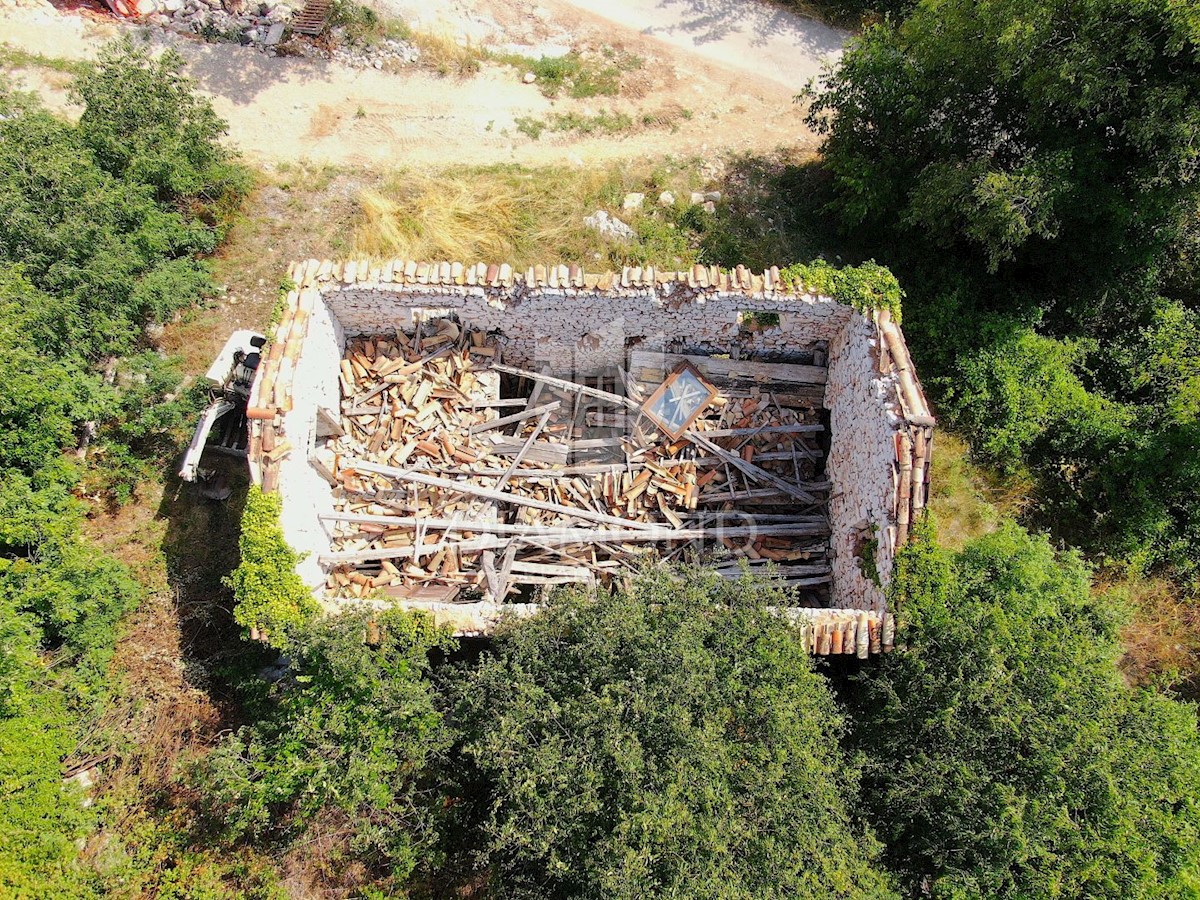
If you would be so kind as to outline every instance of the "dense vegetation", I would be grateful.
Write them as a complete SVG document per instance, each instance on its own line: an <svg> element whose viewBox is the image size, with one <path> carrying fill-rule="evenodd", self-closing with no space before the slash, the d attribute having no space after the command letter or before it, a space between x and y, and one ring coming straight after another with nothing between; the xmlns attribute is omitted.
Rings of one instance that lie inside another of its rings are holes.
<svg viewBox="0 0 1200 900"><path fill-rule="evenodd" d="M868 27L815 93L811 119L826 133L825 164L836 180L834 204L851 242L897 270L908 291L906 326L919 367L943 415L967 433L978 456L1008 472L1027 471L1038 483L1039 520L1086 549L1141 567L1166 567L1189 580L1200 557L1200 403L1199 285L1195 266L1200 118L1200 12L1194 3L1033 0L927 2L917 4L907 18Z"/></svg>
<svg viewBox="0 0 1200 900"><path fill-rule="evenodd" d="M206 795L207 813L226 839L271 843L328 839L338 850L328 855L329 875L336 878L338 865L366 865L373 878L400 886L420 864L426 872L434 868L440 793L431 778L432 762L448 750L452 735L437 707L429 678L431 650L452 650L452 637L421 614L348 612L338 617L288 630L292 669L287 679L276 684L272 696L258 698L259 720L228 737L204 762L198 773ZM365 645L369 635L377 635L372 647Z"/></svg>
<svg viewBox="0 0 1200 900"><path fill-rule="evenodd" d="M816 674L795 630L766 609L786 602L778 585L750 580L728 582L713 574L660 568L644 574L629 591L595 596L582 591L561 595L534 619L509 629L461 687L456 714L467 772L475 774L482 823L476 841L498 896L522 897L635 898L651 896L738 898L878 897L889 895L888 879L875 865L876 846L862 831L853 812L857 773L839 747L842 723L825 680Z"/></svg>
<svg viewBox="0 0 1200 900"><path fill-rule="evenodd" d="M893 593L908 621L906 652L890 656L880 670L863 679L849 704L854 730L850 744L865 755L862 804L886 849L886 859L913 897L927 884L929 896L1017 898L1039 896L1110 898L1192 896L1200 884L1200 756L1195 709L1155 693L1129 688L1115 668L1121 610L1091 597L1088 570L1075 552L1056 552L1044 537L1029 535L1010 522L953 555L936 547L928 527L900 556Z"/></svg>
<svg viewBox="0 0 1200 900"><path fill-rule="evenodd" d="M828 134L825 164L780 179L782 203L768 215L742 197L641 216L628 255L776 264L781 247L811 259L812 197L827 198L844 231L837 249L865 266L797 265L787 276L855 304L899 309L937 411L970 439L975 457L1036 484L1027 524L1052 528L1055 542L1006 522L954 553L939 548L926 521L896 563L904 649L846 676L809 660L786 623L766 610L780 598L769 582L724 583L705 571L656 568L617 593L557 595L538 618L510 623L479 657L417 614L375 610L316 620L269 498L250 492L233 590L241 626L261 628L290 664L262 679L256 650L242 649L234 726L177 781L182 802L117 821L108 783L92 807L63 775L121 745L103 722L117 685L111 663L123 620L145 592L122 563L98 553L80 536L87 503L119 503L164 461L196 406L175 365L153 349L156 326L215 290L204 257L216 248L246 180L218 142L223 126L180 76L179 59L115 46L75 82L83 117L70 125L9 90L0 90L0 895L21 896L279 897L284 890L245 860L264 858L344 896L644 897L1184 897L1200 892L1200 748L1194 707L1122 681L1115 666L1125 605L1093 591L1089 563L1170 574L1181 590L1195 582L1200 551L1200 344L1197 192L1200 8L1166 0L929 0L869 6L871 24L814 97L813 115ZM492 228L506 210L522 254L542 251L533 228L551 202L532 208L514 188L478 205ZM414 240L429 240L446 205L413 194ZM520 170L493 170L491 187L523 181ZM460 240L481 241L473 220Z"/></svg>
<svg viewBox="0 0 1200 900"><path fill-rule="evenodd" d="M142 589L119 561L96 553L78 533L85 507L76 496L85 489L117 500L177 442L176 428L192 415L195 397L180 390L180 372L148 348L143 329L198 300L214 287L199 256L217 245L220 210L237 193L242 177L216 142L223 128L207 106L194 102L172 54L156 60L126 44L112 47L77 81L76 94L85 111L77 126L53 117L30 100L0 85L0 893L9 896L70 896L89 892L91 881L73 862L80 840L97 817L61 779L73 764L102 753L117 736L102 733L96 725L112 692L108 671L122 617L139 603ZM90 441L89 455L63 454Z"/></svg>

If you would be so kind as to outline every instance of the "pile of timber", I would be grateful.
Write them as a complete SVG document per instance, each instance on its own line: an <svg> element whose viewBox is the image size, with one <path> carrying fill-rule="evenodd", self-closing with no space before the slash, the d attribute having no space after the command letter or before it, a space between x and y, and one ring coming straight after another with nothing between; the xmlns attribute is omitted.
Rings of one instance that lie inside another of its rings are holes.
<svg viewBox="0 0 1200 900"><path fill-rule="evenodd" d="M362 598L377 591L394 598L446 602L466 593L500 602L533 586L620 580L636 572L643 560L701 555L729 579L770 567L791 590L796 605L825 606L832 577L828 557L827 482L820 478L822 425L810 390L800 406L791 406L765 382L749 381L713 402L682 437L671 440L640 412L647 385L619 369L603 383L580 383L505 365L490 336L446 319L424 323L415 333L351 340L341 365L342 409L322 414L321 431L329 440L312 461L333 486L335 511L323 517L334 526L333 548L320 559L329 569L328 587L336 596ZM501 376L521 396L500 398Z"/></svg>

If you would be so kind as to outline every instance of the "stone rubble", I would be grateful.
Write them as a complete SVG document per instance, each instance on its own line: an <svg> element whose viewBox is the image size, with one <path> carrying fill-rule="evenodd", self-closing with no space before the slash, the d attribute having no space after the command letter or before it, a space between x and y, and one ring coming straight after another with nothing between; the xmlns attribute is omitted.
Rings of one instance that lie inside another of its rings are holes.
<svg viewBox="0 0 1200 900"><path fill-rule="evenodd" d="M584 225L597 231L604 237L612 239L633 239L636 235L635 230L630 226L621 220L611 216L606 211L598 210L591 216L585 217L583 221Z"/></svg>
<svg viewBox="0 0 1200 900"><path fill-rule="evenodd" d="M412 65L419 61L420 53L417 47L405 41L386 39L370 46L352 46L345 39L343 30L336 27L330 30L327 45L291 33L290 23L303 7L301 0L289 0L273 3L238 0L108 0L118 14L141 19L145 23L175 33L196 35L211 43L234 43L255 48L269 56L287 55L335 61L352 67L381 69L385 67Z"/></svg>

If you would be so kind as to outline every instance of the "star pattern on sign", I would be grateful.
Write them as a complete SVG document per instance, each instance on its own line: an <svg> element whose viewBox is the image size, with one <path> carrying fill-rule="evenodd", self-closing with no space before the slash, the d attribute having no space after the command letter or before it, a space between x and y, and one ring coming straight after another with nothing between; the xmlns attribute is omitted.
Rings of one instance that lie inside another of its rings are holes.
<svg viewBox="0 0 1200 900"><path fill-rule="evenodd" d="M671 373L661 386L643 407L645 413L665 432L674 437L680 436L717 394L716 389L705 381L692 366L684 364Z"/></svg>

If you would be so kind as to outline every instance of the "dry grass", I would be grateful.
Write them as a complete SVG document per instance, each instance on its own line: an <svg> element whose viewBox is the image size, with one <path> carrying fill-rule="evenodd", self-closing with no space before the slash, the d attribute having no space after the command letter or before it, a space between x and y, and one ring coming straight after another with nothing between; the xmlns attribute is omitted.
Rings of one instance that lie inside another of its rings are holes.
<svg viewBox="0 0 1200 900"><path fill-rule="evenodd" d="M412 33L408 40L420 50L419 64L434 71L443 76L468 77L479 72L485 53L479 48L471 44L461 45L450 33L417 31Z"/></svg>
<svg viewBox="0 0 1200 900"><path fill-rule="evenodd" d="M321 104L310 117L307 136L316 139L327 137L333 134L341 123L344 117L342 110L336 106L329 104Z"/></svg>
<svg viewBox="0 0 1200 900"><path fill-rule="evenodd" d="M1120 668L1131 682L1141 685L1158 685L1171 687L1194 699L1200 696L1200 597L1168 579L1127 576L1098 585L1099 589L1107 593L1115 593L1129 604L1133 615L1121 633L1124 654Z"/></svg>
<svg viewBox="0 0 1200 900"><path fill-rule="evenodd" d="M583 224L583 218L602 208L634 225L641 219L656 216L653 198L669 185L682 197L699 181L695 166L634 163L580 168L556 167L532 169L513 167L463 168L434 173L400 172L390 177L377 189L364 191L360 198L361 218L354 233L353 248L356 255L425 259L506 261L518 266L555 261L577 261L594 267L599 260L615 266L630 255L629 246L607 240ZM621 211L621 201L630 190L647 193L645 209L628 213Z"/></svg>
<svg viewBox="0 0 1200 900"><path fill-rule="evenodd" d="M971 462L967 445L962 439L951 433L939 431L935 437L931 486L930 508L937 520L939 541L945 547L956 550L975 538L992 531L1004 517L1019 517L1029 501L1032 484L1018 477L1002 479Z"/></svg>

